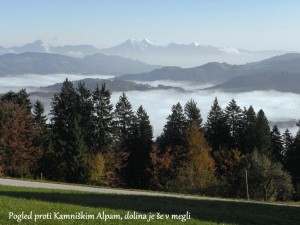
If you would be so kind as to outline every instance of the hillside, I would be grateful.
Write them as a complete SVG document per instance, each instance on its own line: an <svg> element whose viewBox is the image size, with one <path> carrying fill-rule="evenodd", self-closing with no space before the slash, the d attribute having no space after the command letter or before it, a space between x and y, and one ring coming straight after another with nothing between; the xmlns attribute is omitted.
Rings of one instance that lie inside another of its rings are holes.
<svg viewBox="0 0 300 225"><path fill-rule="evenodd" d="M138 84L134 82L130 81L126 81L118 79L100 79L86 78L86 79L75 81L73 83L76 88L79 82L84 82L87 89L91 90L95 90L97 83L100 87L102 85L101 84L105 83L107 88L108 89L112 92L123 92L136 90L139 91L155 90L162 89L175 89L179 91L185 91L181 88L168 86L160 85L158 87L154 87L150 85L146 84ZM40 88L41 93L42 92L56 92L60 91L62 87L62 83L59 83L45 87Z"/></svg>
<svg viewBox="0 0 300 225"><path fill-rule="evenodd" d="M251 75L263 73L276 73L280 72L293 73L300 73L300 54L294 53L290 53L284 55L273 57L266 60L261 61L254 63L250 63L242 65L232 65L224 63L209 63L199 67L190 68L170 67L164 67L160 69L157 69L147 73L133 74L129 74L123 75L118 78L128 80L150 81L161 80L190 81L195 82L214 83L218 84L229 80L235 77Z"/></svg>
<svg viewBox="0 0 300 225"><path fill-rule="evenodd" d="M300 73L293 74L285 73L268 73L264 74L259 74L248 76L241 76L233 78L221 84L208 88L212 90L219 90L231 92L244 92L258 90L274 90L282 92L287 92L300 93L300 85L299 87L300 79Z"/></svg>
<svg viewBox="0 0 300 225"><path fill-rule="evenodd" d="M160 67L146 64L139 61L129 59L116 56L108 56L101 54L97 54L86 57L82 59L62 55L46 53L30 53L15 54L9 53L0 56L0 76L26 74L47 74L62 73L69 74L67 73L78 74L109 74L116 75L114 74L134 73L147 72Z"/></svg>

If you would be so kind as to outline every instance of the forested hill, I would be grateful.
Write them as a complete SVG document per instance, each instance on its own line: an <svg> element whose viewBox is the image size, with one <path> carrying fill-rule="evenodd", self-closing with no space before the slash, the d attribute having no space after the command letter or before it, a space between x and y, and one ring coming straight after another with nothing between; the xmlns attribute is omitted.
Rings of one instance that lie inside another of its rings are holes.
<svg viewBox="0 0 300 225"><path fill-rule="evenodd" d="M86 88L90 90L94 90L96 88L97 84L100 86L105 83L107 88L112 92L123 92L136 90L139 91L155 90L168 89L175 89L179 91L184 91L182 88L169 86L159 85L156 87L146 84L138 84L134 82L130 81L126 81L119 79L100 79L86 78L86 79L75 81L74 80L73 85L77 87L80 82L84 83ZM60 91L63 85L63 83L59 83L45 87L40 88L41 91L47 91L56 92Z"/></svg>
<svg viewBox="0 0 300 225"><path fill-rule="evenodd" d="M244 92L258 90L274 90L282 92L287 92L300 93L300 73L291 74L287 73L267 73L265 74L259 74L248 76L241 76L233 78L221 84L208 88L209 89L219 90L231 92Z"/></svg>
<svg viewBox="0 0 300 225"><path fill-rule="evenodd" d="M157 69L147 73L133 74L128 74L118 77L125 80L141 80L145 81L164 80L172 80L181 81L181 80L197 82L214 83L219 84L228 80L235 77L267 73L276 73L280 72L291 73L300 73L300 54L296 53L288 53L288 54L277 56L261 61L253 63L249 63L242 65L232 65L225 63L209 63L199 67L190 68L170 67L164 67L160 69Z"/></svg>
<svg viewBox="0 0 300 225"><path fill-rule="evenodd" d="M82 59L57 54L43 53L36 53L28 52L26 53L16 54L8 53L0 56L0 76L11 75L34 74L52 74L59 73L70 74L68 73L77 74L107 74L118 75L126 73L136 73L147 72L160 67L147 64L139 61L117 56L108 56L99 53L94 55L87 56Z"/></svg>

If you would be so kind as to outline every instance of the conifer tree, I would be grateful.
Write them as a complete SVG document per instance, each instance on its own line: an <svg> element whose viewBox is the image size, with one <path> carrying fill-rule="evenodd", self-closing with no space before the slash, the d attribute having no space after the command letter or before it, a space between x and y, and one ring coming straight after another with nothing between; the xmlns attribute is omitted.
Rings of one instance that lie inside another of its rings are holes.
<svg viewBox="0 0 300 225"><path fill-rule="evenodd" d="M240 148L241 152L244 154L251 154L253 151L255 147L256 137L256 114L252 106L251 106L245 111L244 116L244 127L243 138L244 142Z"/></svg>
<svg viewBox="0 0 300 225"><path fill-rule="evenodd" d="M84 83L80 82L79 81L77 89L78 97L78 106L77 112L80 116L80 125L86 146L89 151L93 151L92 150L94 144L94 140L93 137L94 137L93 116L93 108L92 95L90 91L86 88Z"/></svg>
<svg viewBox="0 0 300 225"><path fill-rule="evenodd" d="M106 85L104 84L101 85L101 90L98 85L98 83L96 87L96 88L92 95L93 102L94 108L94 122L93 120L94 126L94 151L96 152L101 151L105 151L107 150L109 145L112 141L113 130L112 117L113 111L112 113L113 107L113 106L110 102L111 95L110 90L106 89Z"/></svg>
<svg viewBox="0 0 300 225"><path fill-rule="evenodd" d="M130 153L127 164L126 169L126 179L129 186L137 188L146 188L150 184L148 184L150 177L149 171L147 170L150 166L151 161L150 158L150 152L152 147L153 141L152 142L153 134L152 127L150 123L149 117L141 105L136 112L136 118L134 122L133 129L133 134L130 140L129 149L130 149Z"/></svg>
<svg viewBox="0 0 300 225"><path fill-rule="evenodd" d="M224 148L228 148L230 137L229 129L226 122L226 118L224 113L220 106L219 106L217 98L215 98L215 99L212 106L207 118L207 121L205 125L205 137L207 141L212 148L213 152L219 149Z"/></svg>
<svg viewBox="0 0 300 225"><path fill-rule="evenodd" d="M84 176L88 176L85 170L79 170L86 167L86 163L83 159L84 154L83 151L85 145L81 127L79 126L81 118L77 111L78 107L78 95L75 90L71 81L66 79L64 82L60 93L55 94L52 103L52 108L51 112L52 116L51 121L52 125L54 157L53 162L55 170L52 173L54 179L63 180L73 182L81 182L85 179Z"/></svg>
<svg viewBox="0 0 300 225"><path fill-rule="evenodd" d="M294 151L294 138L288 129L286 129L282 136L283 144L283 151L284 161L283 163L286 169L287 167L288 169L287 165L289 161L291 158L291 156Z"/></svg>
<svg viewBox="0 0 300 225"><path fill-rule="evenodd" d="M199 130L202 128L202 124L203 120L200 113L200 109L197 107L197 103L192 99L186 103L184 110L186 118L187 125L190 126L193 124L196 124L198 126Z"/></svg>
<svg viewBox="0 0 300 225"><path fill-rule="evenodd" d="M159 146L161 150L163 150L169 147L174 148L172 147L180 146L184 146L185 144L185 140L184 133L187 127L186 122L186 120L184 114L183 109L180 103L176 103L178 104L172 106L172 110L171 114L167 117L167 121L164 127L162 135L159 137L157 141Z"/></svg>
<svg viewBox="0 0 300 225"><path fill-rule="evenodd" d="M117 102L114 114L114 118L113 123L114 121L115 136L117 143L121 146L126 146L127 142L131 136L132 132L132 128L134 120L134 115L131 104L128 99L124 92L119 98L119 101Z"/></svg>
<svg viewBox="0 0 300 225"><path fill-rule="evenodd" d="M283 146L283 142L281 134L277 126L278 125L274 125L271 131L270 136L270 141L271 159L272 159L278 162L282 163L284 162L284 158L283 151L284 153Z"/></svg>
<svg viewBox="0 0 300 225"><path fill-rule="evenodd" d="M33 116L33 121L37 130L37 135L35 139L34 140L34 145L41 148L42 150L42 156L39 161L38 164L39 164L37 170L42 173L42 174L47 176L51 171L52 170L51 159L53 153L53 149L51 137L51 134L49 126L47 123L47 118L45 114L44 115L45 112L43 104L38 100L37 100L33 107L32 118Z"/></svg>
<svg viewBox="0 0 300 225"><path fill-rule="evenodd" d="M270 130L269 123L263 111L264 110L259 110L258 115L257 113L256 128L255 127L256 138L255 145L258 151L262 154L264 154L268 156L271 156L270 147Z"/></svg>
<svg viewBox="0 0 300 225"><path fill-rule="evenodd" d="M235 148L239 147L242 133L242 128L243 130L242 123L242 111L238 105L236 103L234 99L232 99L229 103L227 107L225 108L225 112L226 122L229 129L231 142L229 148Z"/></svg>

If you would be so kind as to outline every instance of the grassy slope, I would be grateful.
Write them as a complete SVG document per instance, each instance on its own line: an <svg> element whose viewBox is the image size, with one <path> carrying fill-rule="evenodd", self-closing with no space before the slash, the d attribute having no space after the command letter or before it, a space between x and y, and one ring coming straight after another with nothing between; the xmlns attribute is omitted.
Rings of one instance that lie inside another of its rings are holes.
<svg viewBox="0 0 300 225"><path fill-rule="evenodd" d="M123 221L111 220L106 222L97 220L79 220L75 221L69 220L41 220L36 223L34 221L24 220L19 224L237 224L242 225L253 224L257 225L262 224L297 224L300 220L300 207L272 205L253 203L229 202L214 200L196 200L161 197L137 196L115 195L87 193L73 191L51 190L41 189L0 186L0 224L18 224L15 220L8 220L8 211L19 213L23 212L28 213L32 210L34 214L52 212L59 212L65 214L73 214L81 211L94 214L104 211L108 214L111 213L125 215L127 211L136 211L140 213L159 212L166 214L183 214L188 210L191 214L191 219L184 223L177 220L153 220L149 223L141 220L121 220Z"/></svg>

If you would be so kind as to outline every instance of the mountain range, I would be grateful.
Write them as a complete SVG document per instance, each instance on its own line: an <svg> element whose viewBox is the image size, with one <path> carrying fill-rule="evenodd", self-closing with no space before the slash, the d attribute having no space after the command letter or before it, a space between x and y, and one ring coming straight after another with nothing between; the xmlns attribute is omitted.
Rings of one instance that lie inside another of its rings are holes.
<svg viewBox="0 0 300 225"><path fill-rule="evenodd" d="M10 75L33 74L52 74L56 73L73 74L100 74L117 75L127 73L138 73L148 71L152 71L153 69L160 68L160 66L155 66L140 62L140 61L130 59L117 56L109 56L99 53L87 56L83 58L77 58L63 55L47 53L41 53L27 52L18 54L11 53L0 55L0 76Z"/></svg>
<svg viewBox="0 0 300 225"><path fill-rule="evenodd" d="M169 66L192 67L199 66L209 62L224 62L232 64L243 64L249 62L254 62L274 56L283 54L288 52L278 50L270 51L251 51L230 47L220 47L208 45L202 45L197 43L185 44L173 42L165 45L146 39L140 41L132 39L129 39L115 46L100 49L90 45L76 45L54 46L44 41L40 40L20 46L16 46L8 48L0 47L0 54L13 53L17 53L17 54L26 52L47 53L59 54L74 57L82 58L86 56L98 53L102 53L108 55L119 56L136 60L142 61L149 64Z"/></svg>
<svg viewBox="0 0 300 225"><path fill-rule="evenodd" d="M161 80L184 81L213 84L216 85L207 89L216 89L226 91L237 92L259 90L275 90L285 92L291 92L300 93L300 54L296 53L290 53L274 57L254 63L249 63L242 65L232 65L224 63L209 63L199 67L190 68L170 67L165 67L151 71L152 72L137 74L127 74L119 76L118 78L126 80L149 81Z"/></svg>

